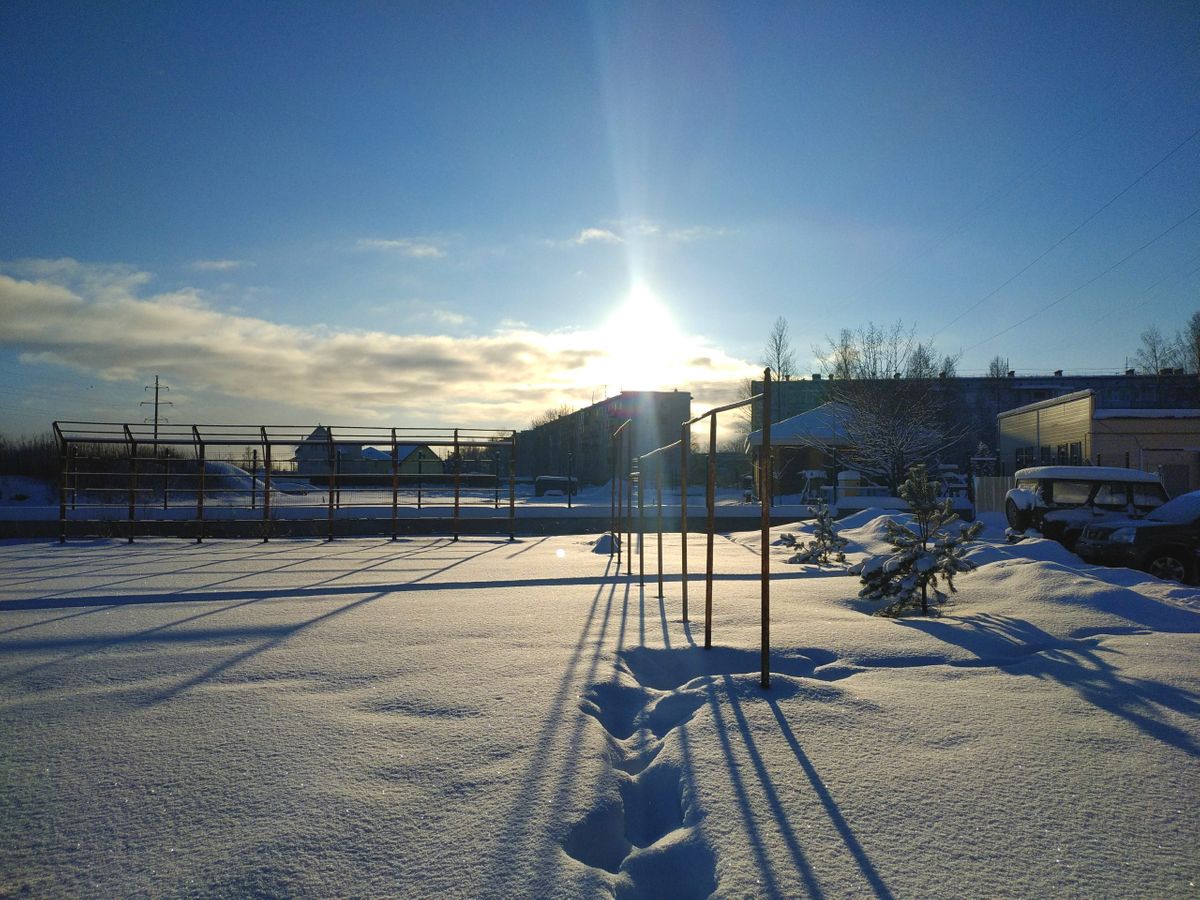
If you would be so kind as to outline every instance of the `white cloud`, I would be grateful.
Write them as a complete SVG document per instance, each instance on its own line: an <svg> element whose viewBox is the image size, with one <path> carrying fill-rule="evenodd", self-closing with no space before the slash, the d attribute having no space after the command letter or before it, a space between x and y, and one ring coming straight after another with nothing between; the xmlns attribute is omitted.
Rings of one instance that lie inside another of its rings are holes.
<svg viewBox="0 0 1200 900"><path fill-rule="evenodd" d="M357 241L357 249L397 253L412 258L441 258L446 255L444 250L431 241L418 239L364 239Z"/></svg>
<svg viewBox="0 0 1200 900"><path fill-rule="evenodd" d="M565 401L582 407L605 389L693 389L699 404L724 396L753 368L697 337L679 336L661 346L634 384L625 354L627 339L592 331L542 332L515 321L490 334L455 337L293 326L214 308L198 290L141 295L144 281L126 269L124 282L104 266L90 274L78 265L42 268L53 275L23 281L0 273L0 345L22 354L26 362L53 363L105 379L143 380L161 372L191 394L190 417L203 422L211 409L299 410L312 417L390 421L423 426L521 427L537 412ZM461 326L457 313L430 307L429 315Z"/></svg>
<svg viewBox="0 0 1200 900"><path fill-rule="evenodd" d="M579 246L591 243L603 243L616 244L623 243L623 239L611 230L602 228L593 228L584 228L570 243Z"/></svg>
<svg viewBox="0 0 1200 900"><path fill-rule="evenodd" d="M547 241L551 246L568 247L592 244L623 244L641 240L660 240L675 243L687 243L726 236L729 232L727 228L699 225L680 227L665 227L647 219L630 219L603 227L590 227L582 229L575 237L562 241Z"/></svg>
<svg viewBox="0 0 1200 900"><path fill-rule="evenodd" d="M213 260L196 260L190 264L190 268L197 271L223 272L254 265L248 261L228 259L215 259Z"/></svg>

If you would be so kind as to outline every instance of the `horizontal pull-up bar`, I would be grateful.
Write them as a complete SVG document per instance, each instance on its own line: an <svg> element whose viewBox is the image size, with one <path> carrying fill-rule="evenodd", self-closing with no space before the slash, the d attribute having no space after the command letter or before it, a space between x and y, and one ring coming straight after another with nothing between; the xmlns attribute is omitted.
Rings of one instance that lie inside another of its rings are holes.
<svg viewBox="0 0 1200 900"><path fill-rule="evenodd" d="M757 394L750 397L729 404L711 409L706 412L687 421L683 425L692 425L720 413L736 409L750 404L762 398L764 394Z"/></svg>
<svg viewBox="0 0 1200 900"><path fill-rule="evenodd" d="M678 440L666 446L657 448L646 453L641 456L642 459L647 459L658 454L675 449L683 445L681 440Z"/></svg>

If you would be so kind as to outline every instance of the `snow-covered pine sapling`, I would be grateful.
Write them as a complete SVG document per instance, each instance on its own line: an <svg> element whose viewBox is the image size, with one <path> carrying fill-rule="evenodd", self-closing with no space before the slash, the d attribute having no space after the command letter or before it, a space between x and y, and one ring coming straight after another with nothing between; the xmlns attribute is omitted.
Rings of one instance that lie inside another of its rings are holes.
<svg viewBox="0 0 1200 900"><path fill-rule="evenodd" d="M786 546L795 548L797 552L786 561L790 563L815 563L819 565L827 565L846 562L844 549L849 541L838 536L832 512L823 499L809 509L815 516L813 540L806 542L797 542L794 535L788 534L781 535L781 542Z"/></svg>
<svg viewBox="0 0 1200 900"><path fill-rule="evenodd" d="M975 569L974 564L963 558L966 543L975 539L983 527L981 521L962 528L948 528L958 520L948 496L939 502L936 483L930 483L924 464L910 467L907 478L900 488L900 495L909 505L912 514L913 528L890 519L886 521L887 538L892 547L892 554L871 559L862 568L860 597L892 601L876 614L894 616L919 605L923 615L929 615L929 593L931 589L937 602L944 602L946 595L939 590L939 579L943 580L948 591L954 592L953 575Z"/></svg>

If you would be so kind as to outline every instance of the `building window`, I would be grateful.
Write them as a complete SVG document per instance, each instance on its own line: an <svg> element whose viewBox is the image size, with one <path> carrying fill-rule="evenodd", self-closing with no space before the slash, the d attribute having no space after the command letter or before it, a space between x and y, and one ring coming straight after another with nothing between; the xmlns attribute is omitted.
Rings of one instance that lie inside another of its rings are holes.
<svg viewBox="0 0 1200 900"><path fill-rule="evenodd" d="M1083 442L1071 442L1069 449L1069 463L1072 465L1083 465Z"/></svg>

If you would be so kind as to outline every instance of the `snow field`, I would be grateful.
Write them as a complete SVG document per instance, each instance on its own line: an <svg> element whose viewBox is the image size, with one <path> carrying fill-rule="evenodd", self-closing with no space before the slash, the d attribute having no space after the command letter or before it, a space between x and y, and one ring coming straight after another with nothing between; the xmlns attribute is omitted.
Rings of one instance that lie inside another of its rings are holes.
<svg viewBox="0 0 1200 900"><path fill-rule="evenodd" d="M644 591L581 538L288 542L3 543L0 555L0 892L62 895L531 896L1185 896L1195 893L1200 694L1197 592L1124 570L1093 570L1041 541L979 547L979 569L955 579L961 591L935 620L872 618L853 577L782 562L787 548L773 547L772 689L758 688L758 541L718 539L713 650L703 651L703 580L690 582L691 624L682 622L678 575L658 598L651 536ZM842 531L861 554L883 527L868 518ZM667 572L678 571L678 536L666 540ZM703 564L703 539L692 538L691 567Z"/></svg>

